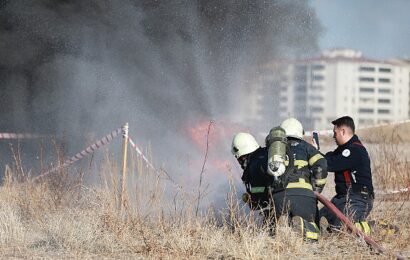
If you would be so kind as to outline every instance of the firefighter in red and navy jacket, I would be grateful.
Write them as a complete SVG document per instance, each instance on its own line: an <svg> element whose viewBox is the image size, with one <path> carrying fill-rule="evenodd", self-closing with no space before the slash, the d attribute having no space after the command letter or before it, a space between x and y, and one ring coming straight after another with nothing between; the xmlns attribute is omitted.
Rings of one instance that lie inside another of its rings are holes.
<svg viewBox="0 0 410 260"><path fill-rule="evenodd" d="M338 147L332 152L328 152L325 156L328 167L328 171L335 173L336 194L331 201L335 206L347 216L353 219L356 227L368 234L370 231L370 227L366 219L373 207L374 194L372 182L372 176L370 164L370 159L367 151L355 133L355 127L353 119L349 116L345 116L332 121L334 128L334 138ZM339 219L334 216L327 208L322 208L320 212L321 216L325 217L332 228L340 228L341 224Z"/></svg>

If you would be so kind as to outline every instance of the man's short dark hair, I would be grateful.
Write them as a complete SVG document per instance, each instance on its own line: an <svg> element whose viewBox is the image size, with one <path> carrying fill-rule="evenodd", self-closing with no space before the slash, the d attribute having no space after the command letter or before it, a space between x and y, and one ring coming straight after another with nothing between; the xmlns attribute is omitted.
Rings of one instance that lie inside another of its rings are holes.
<svg viewBox="0 0 410 260"><path fill-rule="evenodd" d="M336 126L336 127L345 126L350 127L348 128L352 129L353 133L355 133L355 126L354 122L352 118L348 116L344 116L332 121L332 124Z"/></svg>

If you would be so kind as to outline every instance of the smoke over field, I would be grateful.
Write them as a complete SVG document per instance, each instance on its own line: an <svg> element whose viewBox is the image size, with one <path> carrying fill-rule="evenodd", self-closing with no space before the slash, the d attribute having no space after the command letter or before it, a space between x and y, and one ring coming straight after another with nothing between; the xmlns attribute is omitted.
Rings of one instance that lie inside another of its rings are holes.
<svg viewBox="0 0 410 260"><path fill-rule="evenodd" d="M15 0L0 2L0 132L32 132L46 134L65 135L67 139L67 148L71 154L84 147L84 137L90 133L95 137L102 136L125 122L130 122L130 134L145 148L150 142L156 162L165 164L172 173L178 158L192 157L197 161L203 158L204 150L196 149L186 131L212 119L217 127L220 122L233 121L249 128L254 126L241 121L241 114L247 111L248 82L252 79L258 65L276 58L301 56L316 51L318 35L321 29L314 12L306 1L268 1L166 0L128 1L36 0L30 1ZM215 157L228 159L231 136L229 132L218 144L212 143L211 147L218 146L219 153ZM7 150L8 146L3 143L2 150ZM204 131L202 141L207 142Z"/></svg>
<svg viewBox="0 0 410 260"><path fill-rule="evenodd" d="M59 146L70 156L92 141L107 134L127 121L130 125L130 136L141 148L150 146L156 167L162 165L175 183L155 177L155 173L133 153L129 153L127 187L121 210L119 194L120 137L112 141L107 152L101 149L95 154L37 182L25 175L33 164L58 162L53 146L42 154L36 140L9 141L0 139L0 174L6 169L0 189L0 258L160 258L237 258L244 259L267 258L346 258L356 254L359 258L373 258L376 253L348 232L332 233L323 232L319 244L305 243L300 234L286 225L287 220L282 218L275 238L269 235L269 228L260 224L259 212L249 212L240 199L243 184L236 186L235 179L240 175L237 163L227 167L233 158L229 150L233 132L248 130L254 133L261 131L255 123L242 120L247 113L250 82L258 75L258 66L273 59L303 56L315 51L321 27L307 0L116 0L0 0L0 132L22 132L56 135ZM398 227L398 232L390 233L377 224L372 236L388 248L387 257L394 257L393 252L409 253L409 193L378 197L370 219L385 221ZM375 159L372 166L376 171L375 184L378 189L396 189L409 180L408 161L398 151L407 144L388 146L380 134L374 133L378 143L372 139L371 155L386 159L387 164ZM9 142L22 151L9 159ZM328 197L334 192L328 184L324 193ZM38 174L38 169L34 168L31 174Z"/></svg>

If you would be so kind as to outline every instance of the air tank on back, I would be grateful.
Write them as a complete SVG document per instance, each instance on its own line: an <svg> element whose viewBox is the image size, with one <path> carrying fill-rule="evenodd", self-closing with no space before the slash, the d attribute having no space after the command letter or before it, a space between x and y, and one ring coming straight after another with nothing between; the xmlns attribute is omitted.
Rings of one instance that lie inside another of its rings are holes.
<svg viewBox="0 0 410 260"><path fill-rule="evenodd" d="M275 177L279 177L285 172L286 168L285 166L287 142L286 133L284 129L278 126L271 129L269 135L267 136L265 141L268 148L268 174L269 174Z"/></svg>

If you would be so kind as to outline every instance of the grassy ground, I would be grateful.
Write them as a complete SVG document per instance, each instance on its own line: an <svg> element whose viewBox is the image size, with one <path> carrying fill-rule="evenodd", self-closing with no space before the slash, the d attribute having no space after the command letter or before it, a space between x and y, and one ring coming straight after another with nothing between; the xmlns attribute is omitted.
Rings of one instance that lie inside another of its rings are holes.
<svg viewBox="0 0 410 260"><path fill-rule="evenodd" d="M0 258L58 259L63 258L106 259L133 258L196 259L213 258L228 259L284 259L291 258L352 259L394 258L393 252L398 252L405 256L410 257L410 210L409 193L392 196L378 196L370 218L377 221L383 220L398 227L400 231L395 234L386 233L386 229L380 226L374 228L372 238L387 249L387 255L376 255L364 242L345 231L330 234L324 231L318 244L305 243L298 234L284 224L287 220L281 220L276 237L270 237L267 231L260 223L258 213L248 213L240 202L233 186L227 194L226 206L197 214L196 209L196 195L174 187L167 181L156 178L151 174L131 174L125 206L122 211L118 211L118 194L114 188L118 186L117 171L115 166L108 158L100 167L98 181L91 185L83 185L83 174L74 174L63 171L51 176L40 182L34 182L22 172L17 169L7 169L5 182L0 188ZM401 187L410 180L406 156L403 150L407 145L406 141L389 142L373 139L367 143L372 160L375 184L378 189L394 188ZM331 174L324 193L328 199L334 194ZM334 145L330 142L323 144L324 149L331 149Z"/></svg>

